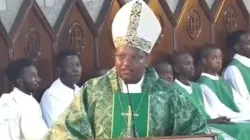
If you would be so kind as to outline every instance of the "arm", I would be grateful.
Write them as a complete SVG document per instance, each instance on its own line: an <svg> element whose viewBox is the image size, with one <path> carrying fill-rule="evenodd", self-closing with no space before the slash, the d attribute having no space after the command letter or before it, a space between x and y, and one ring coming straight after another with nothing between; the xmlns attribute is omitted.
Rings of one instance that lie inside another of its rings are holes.
<svg viewBox="0 0 250 140"><path fill-rule="evenodd" d="M10 103L12 102L11 99L9 101L8 96L10 94L3 94L1 98L0 99L0 134L0 138L1 140L16 139L20 139L20 130L19 123L20 115L18 112L17 107L15 110L15 106L17 105ZM8 100L5 100L6 99Z"/></svg>
<svg viewBox="0 0 250 140"><path fill-rule="evenodd" d="M244 99L238 94L240 93L237 93L232 87L234 101L237 107L239 108L240 112L244 112L250 114L250 107L249 109L250 104Z"/></svg>
<svg viewBox="0 0 250 140"><path fill-rule="evenodd" d="M62 115L60 115L58 120L57 120L52 128L49 132L45 137L44 139L46 140L50 140L69 139L81 139L94 138L94 137L89 120L85 107L84 100L86 100L87 93L93 93L91 89L91 87L84 86L79 92L80 92L76 97L71 104Z"/></svg>
<svg viewBox="0 0 250 140"><path fill-rule="evenodd" d="M43 114L44 120L45 120L48 127L50 128L52 127L54 122L55 122L60 114L63 113L65 108L66 108L62 102L61 104L61 101L55 97L50 95L49 92L51 91L46 91L43 96L44 96L41 101L41 107Z"/></svg>
<svg viewBox="0 0 250 140"><path fill-rule="evenodd" d="M240 96L249 102L250 102L249 93L243 78L238 68L234 66L229 66L226 70L223 75L224 79L235 89Z"/></svg>
<svg viewBox="0 0 250 140"><path fill-rule="evenodd" d="M48 130L48 129L43 119L42 118L41 111L39 115L38 112L30 112L30 110L25 111L27 112L22 112L20 120L20 125L22 133L25 139L35 139L39 140L42 139L42 138Z"/></svg>
<svg viewBox="0 0 250 140"><path fill-rule="evenodd" d="M238 122L243 121L249 120L249 118L246 114L238 113L233 111L227 107L222 103L221 102L217 97L215 93L207 86L203 84L201 86L203 92L205 96L206 101L209 105L214 111L217 111L218 115L221 116L225 116L231 119L232 122L234 122L234 120Z"/></svg>

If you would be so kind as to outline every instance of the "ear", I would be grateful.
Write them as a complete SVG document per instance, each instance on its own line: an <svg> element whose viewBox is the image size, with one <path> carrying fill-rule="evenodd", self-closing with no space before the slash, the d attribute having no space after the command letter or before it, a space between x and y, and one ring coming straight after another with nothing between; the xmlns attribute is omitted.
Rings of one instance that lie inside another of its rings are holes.
<svg viewBox="0 0 250 140"><path fill-rule="evenodd" d="M240 45L238 44L237 43L234 47L235 50L238 51L240 50Z"/></svg>
<svg viewBox="0 0 250 140"><path fill-rule="evenodd" d="M203 58L202 57L202 61L201 61L203 65L205 65L206 67L207 63L207 59Z"/></svg>
<svg viewBox="0 0 250 140"><path fill-rule="evenodd" d="M180 73L179 66L175 66L173 67L174 73L179 74Z"/></svg>
<svg viewBox="0 0 250 140"><path fill-rule="evenodd" d="M22 78L18 78L16 81L16 84L19 86L23 86L23 79Z"/></svg>

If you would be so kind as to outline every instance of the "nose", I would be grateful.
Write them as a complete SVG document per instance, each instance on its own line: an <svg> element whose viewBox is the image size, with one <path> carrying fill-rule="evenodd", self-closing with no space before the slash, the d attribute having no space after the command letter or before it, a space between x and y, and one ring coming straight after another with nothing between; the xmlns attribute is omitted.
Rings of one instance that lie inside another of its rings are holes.
<svg viewBox="0 0 250 140"><path fill-rule="evenodd" d="M130 57L128 57L124 60L123 65L126 66L131 66L132 65L132 61Z"/></svg>
<svg viewBox="0 0 250 140"><path fill-rule="evenodd" d="M41 82L41 78L38 76L37 75L36 82L40 83L38 82Z"/></svg>

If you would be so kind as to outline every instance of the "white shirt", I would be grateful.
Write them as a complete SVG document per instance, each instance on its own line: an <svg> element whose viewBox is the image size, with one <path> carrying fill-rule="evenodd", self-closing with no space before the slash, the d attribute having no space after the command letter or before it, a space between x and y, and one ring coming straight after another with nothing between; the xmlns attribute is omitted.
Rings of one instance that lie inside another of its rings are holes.
<svg viewBox="0 0 250 140"><path fill-rule="evenodd" d="M47 126L42 118L42 113L39 105L37 101L30 95L28 95L16 88L14 88L12 92L8 94L3 94L0 100L0 139L3 140L18 140L22 139L29 140L38 140L42 139L45 134L48 130Z"/></svg>
<svg viewBox="0 0 250 140"><path fill-rule="evenodd" d="M139 82L134 84L127 84L127 87L126 85L123 81L124 80L121 80L122 82L122 93L128 93L127 88L128 85L129 93L141 93L142 91L142 85L144 78L144 74L143 76Z"/></svg>
<svg viewBox="0 0 250 140"><path fill-rule="evenodd" d="M62 114L65 110L71 103L77 94L78 94L79 88L77 85L74 85L75 89L74 90L68 87L61 82L60 78L57 79L57 80L53 82L51 86L45 91L42 97L40 104L42 109L43 115L43 117L48 127L50 128L52 127L54 122L56 121L60 114Z"/></svg>
<svg viewBox="0 0 250 140"><path fill-rule="evenodd" d="M242 75L239 69L235 66L231 66L227 67L223 75L224 79L236 90L239 95L250 103L250 94L247 88L246 83L245 83ZM250 69L250 59L246 57L242 56L238 54L235 54L234 59L238 60L240 62L247 67L249 67Z"/></svg>
<svg viewBox="0 0 250 140"><path fill-rule="evenodd" d="M205 94L205 98L204 102L206 101L208 104L213 110L213 112L208 113L212 119L223 116L225 116L232 119L230 120L233 122L240 122L249 121L250 119L249 104L240 97L237 92L233 89L233 96L235 104L236 104L240 111L240 113L235 112L233 111L222 103L216 95L212 90L211 88L204 84L201 84L201 86L204 96ZM205 76L213 80L219 80L219 76L215 76L205 73L200 74L203 76Z"/></svg>

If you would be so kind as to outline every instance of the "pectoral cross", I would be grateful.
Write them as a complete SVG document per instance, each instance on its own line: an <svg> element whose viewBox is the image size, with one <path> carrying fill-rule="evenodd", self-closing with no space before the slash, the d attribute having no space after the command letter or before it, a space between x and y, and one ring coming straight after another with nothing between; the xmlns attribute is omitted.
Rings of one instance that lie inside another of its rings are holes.
<svg viewBox="0 0 250 140"><path fill-rule="evenodd" d="M127 116L127 132L126 132L122 134L124 138L127 137L125 138L129 138L133 137L133 133L131 129L132 127L131 128L132 120L132 113L131 106L128 106L128 113L121 113L122 116ZM140 115L137 114L133 114L135 118L136 117Z"/></svg>

